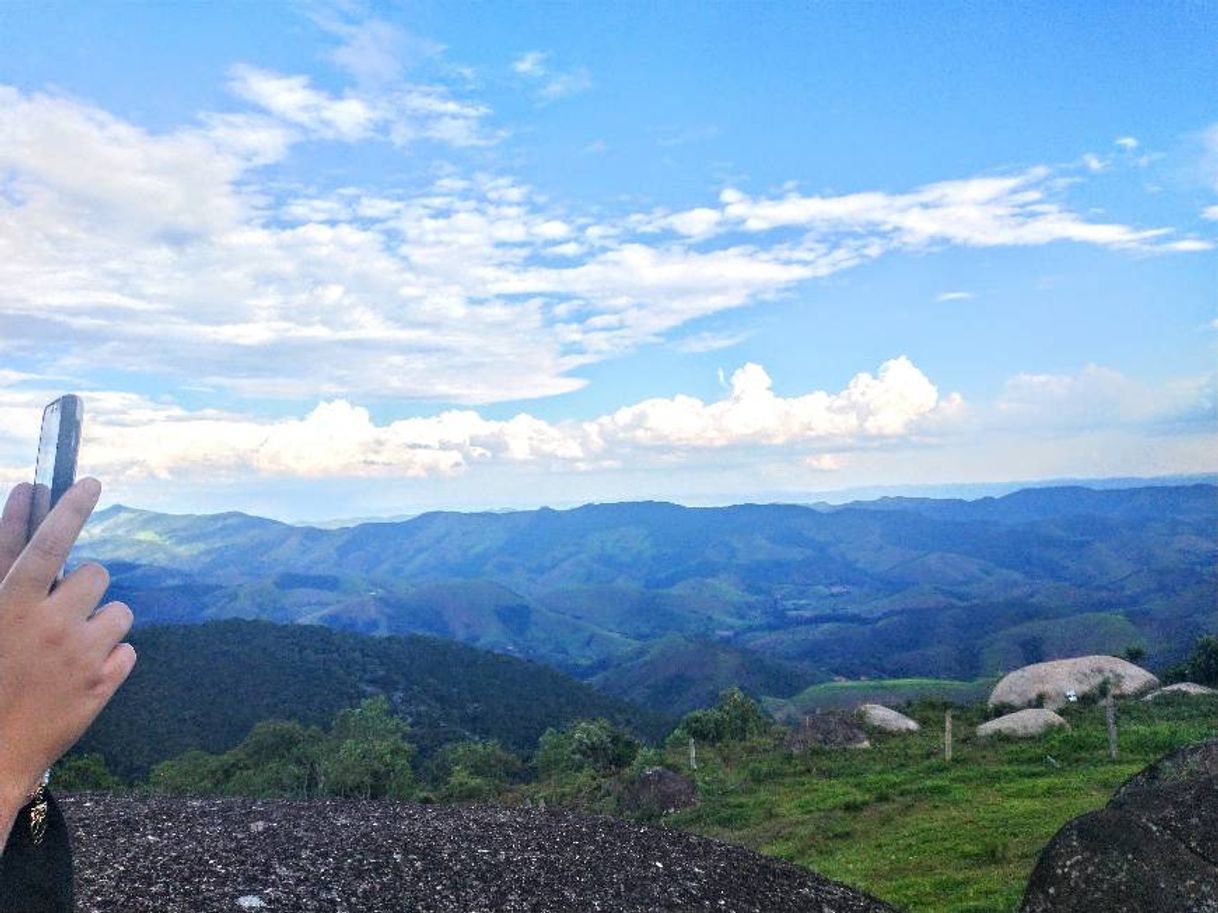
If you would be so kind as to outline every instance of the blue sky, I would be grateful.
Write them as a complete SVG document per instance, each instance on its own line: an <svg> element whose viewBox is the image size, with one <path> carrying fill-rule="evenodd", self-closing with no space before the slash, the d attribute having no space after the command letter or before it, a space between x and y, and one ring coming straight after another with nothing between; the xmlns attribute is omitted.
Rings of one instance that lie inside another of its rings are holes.
<svg viewBox="0 0 1218 913"><path fill-rule="evenodd" d="M1216 464L1214 246L1218 236L1218 109L1218 14L1201 4L127 4L7 3L0 18L0 480L26 477L40 402L67 388L84 393L90 417L82 468L102 476L110 498L170 510L243 509L291 519L659 497L700 503L870 486L1214 471Z"/></svg>

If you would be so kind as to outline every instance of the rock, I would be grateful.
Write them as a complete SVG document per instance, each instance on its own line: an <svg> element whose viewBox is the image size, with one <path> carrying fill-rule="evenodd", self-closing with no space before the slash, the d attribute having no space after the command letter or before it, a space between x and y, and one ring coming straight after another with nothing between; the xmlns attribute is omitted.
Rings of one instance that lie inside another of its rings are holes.
<svg viewBox="0 0 1218 913"><path fill-rule="evenodd" d="M863 704L856 711L861 718L864 724L888 732L918 732L921 727L916 721L894 710L879 704Z"/></svg>
<svg viewBox="0 0 1218 913"><path fill-rule="evenodd" d="M438 806L386 801L199 799L78 795L64 798L76 862L77 910L131 913L235 913L234 897L257 896L269 910L315 913L342 911L414 911L420 913L565 913L601 910L616 913L687 913L694 910L783 913L896 913L891 906L797 866L737 847L670 829L560 811L489 806ZM261 819L270 825L258 835L251 834L247 823ZM149 833L160 838L155 845L143 840Z"/></svg>
<svg viewBox="0 0 1218 913"><path fill-rule="evenodd" d="M1218 695L1218 690L1190 682L1170 685L1153 691L1141 699L1147 702L1164 695L1177 694L1182 694L1195 696L1206 695Z"/></svg>
<svg viewBox="0 0 1218 913"><path fill-rule="evenodd" d="M636 779L626 785L622 794L622 802L625 812L650 817L657 817L690 807L698 802L697 786L692 779L662 767L649 767L644 769Z"/></svg>
<svg viewBox="0 0 1218 913"><path fill-rule="evenodd" d="M1040 856L1025 893L1020 913L1215 913L1218 909L1218 738L1177 751L1132 777L1116 792L1106 808L1071 820L1056 834Z"/></svg>
<svg viewBox="0 0 1218 913"><path fill-rule="evenodd" d="M243 895L236 900L237 906L243 909L262 909L268 906L258 895Z"/></svg>
<svg viewBox="0 0 1218 913"><path fill-rule="evenodd" d="M1053 727L1069 726L1062 717L1050 710L1034 709L1022 710L996 718L978 726L976 732L979 737L985 737L997 734L1003 734L1022 738L1039 736Z"/></svg>
<svg viewBox="0 0 1218 913"><path fill-rule="evenodd" d="M1043 706L1053 711L1067 704L1066 692L1074 691L1080 696L1095 691L1105 679L1111 681L1114 695L1121 696L1134 694L1159 685L1159 681L1154 675L1126 660L1115 657L1098 655L1050 661L1026 666L1007 675L996 685L989 699L989 705L1007 704L1017 707L1026 707L1037 703L1038 698L1043 698Z"/></svg>
<svg viewBox="0 0 1218 913"><path fill-rule="evenodd" d="M815 747L828 747L871 748L870 742L865 731L848 714L831 712L805 716L798 726L788 735L787 744L792 751L799 753Z"/></svg>
<svg viewBox="0 0 1218 913"><path fill-rule="evenodd" d="M1218 737L1191 745L1171 753L1131 777L1114 793L1113 800L1117 799L1127 792L1160 785L1180 782L1207 776L1218 776Z"/></svg>

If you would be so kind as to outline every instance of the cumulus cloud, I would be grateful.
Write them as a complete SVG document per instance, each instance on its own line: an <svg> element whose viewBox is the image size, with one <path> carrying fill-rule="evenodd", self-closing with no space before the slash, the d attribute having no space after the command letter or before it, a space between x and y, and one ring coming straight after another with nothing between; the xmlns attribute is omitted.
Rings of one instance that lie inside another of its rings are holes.
<svg viewBox="0 0 1218 913"><path fill-rule="evenodd" d="M859 373L839 392L815 391L786 398L775 393L767 371L751 362L734 371L723 399L708 403L691 396L649 399L588 420L549 422L523 412L505 420L489 420L473 410L461 409L377 424L367 409L340 398L324 401L302 417L267 420L213 410L191 411L129 392L86 393L89 420L86 470L118 478L166 478L205 472L219 479L237 473L300 477L447 477L484 462L528 463L545 461L570 470L619 466L628 455L631 466L652 459L671 460L725 448L816 448L893 443L913 436L923 423L957 410L962 402L957 394L942 398L933 384L904 356L884 363L876 374ZM32 450L40 410L50 393L45 390L0 388L0 428L21 430L0 435L0 466Z"/></svg>

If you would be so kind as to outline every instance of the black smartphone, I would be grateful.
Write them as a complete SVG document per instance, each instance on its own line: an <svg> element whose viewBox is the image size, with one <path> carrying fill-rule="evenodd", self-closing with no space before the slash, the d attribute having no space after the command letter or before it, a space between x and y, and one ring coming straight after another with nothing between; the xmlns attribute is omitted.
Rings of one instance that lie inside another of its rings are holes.
<svg viewBox="0 0 1218 913"><path fill-rule="evenodd" d="M28 534L31 538L35 531L64 493L71 487L75 480L83 417L83 402L79 396L67 394L47 405L43 412L28 530Z"/></svg>

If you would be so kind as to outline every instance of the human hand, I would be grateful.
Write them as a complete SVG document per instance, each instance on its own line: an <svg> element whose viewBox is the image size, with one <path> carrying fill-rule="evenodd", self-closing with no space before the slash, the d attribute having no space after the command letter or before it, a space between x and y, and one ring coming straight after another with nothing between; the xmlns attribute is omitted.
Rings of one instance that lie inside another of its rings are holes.
<svg viewBox="0 0 1218 913"><path fill-rule="evenodd" d="M80 738L128 675L137 659L132 645L121 642L132 624L132 613L124 603L111 602L92 614L109 584L108 572L98 564L86 564L69 573L51 593L52 584L100 495L100 482L86 477L66 492L27 544L26 540L32 487L23 483L12 490L0 518L0 800L22 802L37 786L44 772Z"/></svg>

